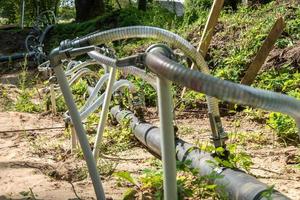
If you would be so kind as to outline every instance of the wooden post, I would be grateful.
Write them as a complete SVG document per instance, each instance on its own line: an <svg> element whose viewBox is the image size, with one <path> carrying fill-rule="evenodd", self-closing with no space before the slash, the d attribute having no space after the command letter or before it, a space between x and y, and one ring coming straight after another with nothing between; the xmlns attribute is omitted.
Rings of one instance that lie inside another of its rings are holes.
<svg viewBox="0 0 300 200"><path fill-rule="evenodd" d="M21 29L25 28L24 27L24 20L25 6L25 0L21 0L21 7L20 5L21 9L21 13L20 24Z"/></svg>
<svg viewBox="0 0 300 200"><path fill-rule="evenodd" d="M203 57L205 57L207 53L211 40L213 35L214 29L218 21L219 16L224 3L224 0L214 0L207 22L199 44L197 50L197 51L201 53Z"/></svg>
<svg viewBox="0 0 300 200"><path fill-rule="evenodd" d="M55 114L57 114L56 103L56 99L54 89L54 84L51 84L50 87L50 94L51 106L53 114L57 115Z"/></svg>
<svg viewBox="0 0 300 200"><path fill-rule="evenodd" d="M224 3L224 0L214 0L214 2L210 11L207 22L204 29L201 39L197 48L197 51L200 52L203 57L205 57L207 53L213 34L214 29L218 21L219 16ZM182 99L186 90L186 87L184 87L182 93L181 92L181 97ZM194 62L191 67L191 69L194 69L195 65Z"/></svg>
<svg viewBox="0 0 300 200"><path fill-rule="evenodd" d="M269 33L263 44L257 53L254 59L248 68L245 74L245 75L241 81L241 84L247 85L251 85L255 79L255 78L265 61L270 52L273 48L276 41L280 36L285 26L284 20L281 16L280 19L279 17Z"/></svg>
<svg viewBox="0 0 300 200"><path fill-rule="evenodd" d="M77 140L76 131L73 125L73 124L70 125L71 135L71 149L72 153L76 150L77 146Z"/></svg>

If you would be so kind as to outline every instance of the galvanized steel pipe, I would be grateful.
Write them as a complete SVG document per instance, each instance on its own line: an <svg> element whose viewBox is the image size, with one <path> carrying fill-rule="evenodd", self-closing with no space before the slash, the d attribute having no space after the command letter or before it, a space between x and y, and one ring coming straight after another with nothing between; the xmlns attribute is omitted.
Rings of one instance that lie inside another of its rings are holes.
<svg viewBox="0 0 300 200"><path fill-rule="evenodd" d="M84 157L86 161L89 173L93 184L97 199L101 200L105 200L105 195L104 191L97 168L96 163L94 159L83 125L81 121L79 113L76 106L68 83L63 71L62 67L58 65L54 67L54 71L56 75L59 84L63 95L71 117L76 131L77 136L83 152Z"/></svg>

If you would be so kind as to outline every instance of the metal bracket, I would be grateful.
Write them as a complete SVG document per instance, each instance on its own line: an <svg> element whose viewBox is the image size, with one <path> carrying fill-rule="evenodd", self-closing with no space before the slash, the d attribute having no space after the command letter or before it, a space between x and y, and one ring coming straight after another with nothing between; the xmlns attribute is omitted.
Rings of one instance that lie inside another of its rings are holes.
<svg viewBox="0 0 300 200"><path fill-rule="evenodd" d="M119 59L116 61L116 65L119 67L120 67L137 66L138 66L138 67L143 69L144 68L144 64L143 64L145 53L139 53L139 54Z"/></svg>
<svg viewBox="0 0 300 200"><path fill-rule="evenodd" d="M212 132L212 136L211 139L215 147L215 148L220 147L224 147L226 146L225 141L228 139L228 135L227 134L222 127L221 120L219 117L213 116L210 112L209 115L209 119L211 123L210 123L212 127L211 128Z"/></svg>

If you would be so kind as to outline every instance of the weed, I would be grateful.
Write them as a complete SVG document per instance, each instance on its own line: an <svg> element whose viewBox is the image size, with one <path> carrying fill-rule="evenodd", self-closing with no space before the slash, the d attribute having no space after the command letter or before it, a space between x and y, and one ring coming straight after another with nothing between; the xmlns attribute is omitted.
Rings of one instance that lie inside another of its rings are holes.
<svg viewBox="0 0 300 200"><path fill-rule="evenodd" d="M97 126L100 119L100 117L98 113L93 113L89 115L85 123L85 128L88 133L95 133L95 127Z"/></svg>
<svg viewBox="0 0 300 200"><path fill-rule="evenodd" d="M205 102L205 94L200 93L192 90L188 90L184 95L182 99L181 98L179 99L181 103L180 104L179 110L181 110L197 108L204 102Z"/></svg>
<svg viewBox="0 0 300 200"><path fill-rule="evenodd" d="M194 128L192 128L187 126L183 126L179 128L179 133L182 135L186 135L193 134L195 132Z"/></svg>
<svg viewBox="0 0 300 200"><path fill-rule="evenodd" d="M56 99L56 106L57 112L63 112L67 111L67 107L65 103L64 99L61 95L60 97ZM50 98L49 99L50 101Z"/></svg>
<svg viewBox="0 0 300 200"><path fill-rule="evenodd" d="M28 113L36 112L40 112L42 110L41 106L32 102L32 99L33 95L30 91L26 89L27 90L22 91L18 98L17 99L17 103L16 101L15 107L16 111L25 112L30 112Z"/></svg>
<svg viewBox="0 0 300 200"><path fill-rule="evenodd" d="M97 165L98 170L102 176L109 176L113 174L118 164L118 163L115 162L107 159L99 159Z"/></svg>
<svg viewBox="0 0 300 200"><path fill-rule="evenodd" d="M273 198L272 199L272 195L274 192L274 185L271 186L263 192L261 196L266 198L268 200L272 200Z"/></svg>
<svg viewBox="0 0 300 200"><path fill-rule="evenodd" d="M250 156L247 153L237 149L237 145L235 144L228 144L226 150L230 151L229 152L229 155L227 159L222 159L219 157L215 157L216 161L222 166L230 168L236 168L234 169L240 168L244 169L248 172L253 163ZM216 153L219 155L224 156L225 154L225 150L221 147L217 148L216 149Z"/></svg>
<svg viewBox="0 0 300 200"><path fill-rule="evenodd" d="M257 122L264 123L266 118L267 118L267 112L259 109L255 109L250 107L247 107L242 111L246 114L247 118L251 119L252 120Z"/></svg>
<svg viewBox="0 0 300 200"><path fill-rule="evenodd" d="M276 113L272 112L271 114L270 112L269 118L267 121L267 123L270 127L276 131L278 136L283 139L291 139L293 140L297 138L298 137L297 132L296 124L292 118L286 115L280 113Z"/></svg>
<svg viewBox="0 0 300 200"><path fill-rule="evenodd" d="M40 112L42 109L41 105L36 104L32 102L32 99L34 94L33 90L28 89L27 87L28 87L27 83L28 79L27 65L27 61L25 60L22 71L19 78L19 83L21 88L21 92L19 96L15 105L15 109L18 111L23 112Z"/></svg>
<svg viewBox="0 0 300 200"><path fill-rule="evenodd" d="M32 200L36 200L36 195L33 193L32 188L29 188L29 191L21 191L20 194L27 199Z"/></svg>
<svg viewBox="0 0 300 200"><path fill-rule="evenodd" d="M124 119L123 123L122 123L115 128L113 128L109 127L105 129L103 140L101 147L101 151L111 153L109 152L113 152L122 151L128 149L134 144L136 140L132 133L130 128L128 128L128 125L129 121Z"/></svg>
<svg viewBox="0 0 300 200"><path fill-rule="evenodd" d="M222 147L215 148L215 147L210 144L207 145L203 145L199 148L208 152L212 152L215 153L215 157L214 157L216 162L211 163L213 164L235 169L240 168L244 169L248 172L253 163L250 156L247 153L240 150L236 144L227 144L226 150Z"/></svg>
<svg viewBox="0 0 300 200"><path fill-rule="evenodd" d="M251 134L248 133L250 132L231 132L233 133L228 133L229 139L230 139L230 143L235 143L244 146L248 144L251 142L256 144L258 148L262 145L270 144L272 142L269 137L265 136L265 133L261 132L251 132Z"/></svg>
<svg viewBox="0 0 300 200"><path fill-rule="evenodd" d="M190 162L186 161L185 163L179 162L177 164L177 171L178 169L177 177L177 181L178 199L185 199L186 197L204 199L209 197L221 199L227 199L224 197L219 196L216 192L217 186L209 183L209 180L219 178L219 175L214 173L207 176L203 176L199 177L199 172L196 170L191 170L190 166ZM130 185L134 187L127 190L127 191L124 195L124 199L136 194L141 193L143 198L150 199L163 199L163 175L162 170L145 169L142 174L138 179L133 178L131 174L125 171L121 172L117 172L113 174L121 181L130 183Z"/></svg>
<svg viewBox="0 0 300 200"><path fill-rule="evenodd" d="M9 97L8 92L9 92L7 88L4 86L0 85L0 94L1 98L0 99L0 103L2 106L0 109L1 110L3 109L5 111L10 110L12 109L14 104L13 105L13 100Z"/></svg>

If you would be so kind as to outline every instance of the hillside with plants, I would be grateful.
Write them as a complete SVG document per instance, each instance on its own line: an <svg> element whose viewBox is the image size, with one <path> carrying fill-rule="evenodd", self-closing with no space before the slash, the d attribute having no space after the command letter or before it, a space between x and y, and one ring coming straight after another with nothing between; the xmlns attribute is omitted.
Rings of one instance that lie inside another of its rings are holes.
<svg viewBox="0 0 300 200"><path fill-rule="evenodd" d="M57 79L46 77L35 60L31 60L26 58L19 61L0 62L0 161L0 183L0 199L95 199L93 188L85 161L85 155L81 148L71 149L71 143L74 126L65 117L69 115L67 106L58 85L53 86ZM211 128L205 94L188 89L179 84L172 83L171 87L174 106L174 130L177 137L214 156L213 166L224 168L241 170L268 185L268 189L263 192L262 196L269 200L274 191L278 191L291 199L300 199L300 155L299 136L295 120L289 116L281 113L235 104L225 101L219 100L221 118L224 129L228 136L225 147L214 147L211 141ZM245 6L241 3L236 5L229 1L225 1L216 25L212 31L213 35L207 53L204 57L213 76L223 80L240 83L257 56L275 23L282 17L284 21L284 27L254 80L251 84L252 87L284 94L300 100L300 3L292 0L277 0L275 1L258 1ZM43 47L46 62L52 49L59 46L62 41L76 39L92 33L116 28L139 25L158 27L177 34L185 39L197 48L201 40L213 2L209 0L186 0L184 4L185 8L183 16L178 16L155 1L146 3L146 10L141 3L145 1L106 0L104 10L97 16L90 16L90 19L78 20L78 12L73 1L46 1L38 8L42 10L53 10L57 21L46 36ZM129 118L119 123L110 113L103 134L97 165L107 199L164 199L162 162L153 156L159 157L155 151L147 149L134 135ZM144 122L160 126L157 91L150 84L138 77L124 73L119 70L116 75L116 80L125 79L134 85L137 91L126 88L113 95L109 108L119 105L126 110L130 110ZM30 32L35 21L36 1L28 1L28 8L25 13L25 28L7 27L20 21L20 5L12 1L1 1L0 6L0 56L26 51L23 45L26 37ZM178 199L230 199L227 194L214 180L220 178L217 173L199 177L199 170L193 168L190 159L184 162L176 161ZM148 47L162 41L153 39L134 39L117 40L98 47L106 55L121 58L144 53ZM91 85L95 86L97 81L108 72L94 62L87 71L92 76L71 81L77 75L71 75L69 84L77 107L83 108L91 95ZM89 145L93 151L102 108L100 106L83 121ZM174 54L173 59L187 68L191 68L192 62L183 52L171 45ZM64 61L65 71L91 58L86 54ZM54 113L51 95L51 84L56 92L56 107ZM152 73L146 69L146 74ZM139 104L134 101L143 102Z"/></svg>

